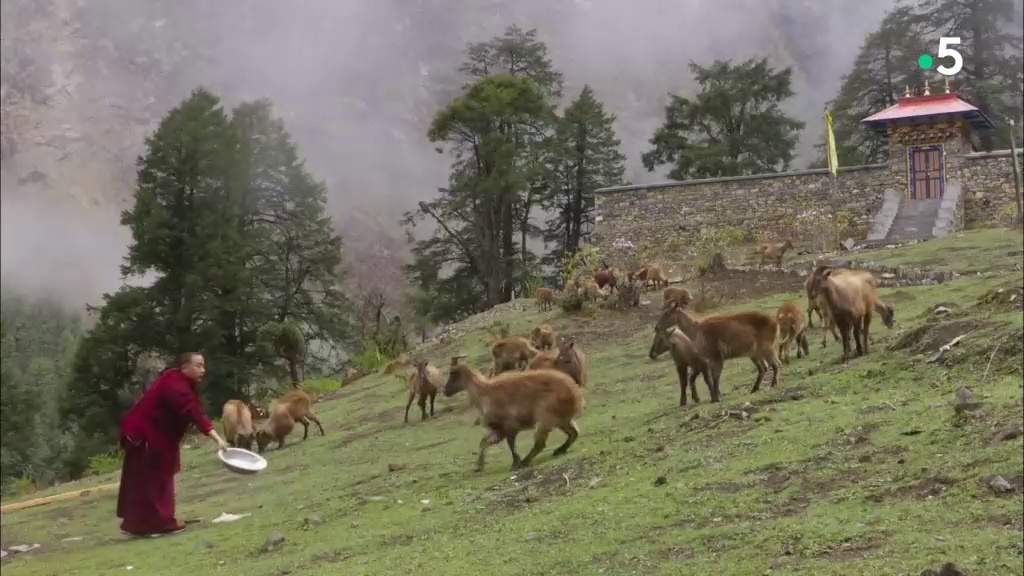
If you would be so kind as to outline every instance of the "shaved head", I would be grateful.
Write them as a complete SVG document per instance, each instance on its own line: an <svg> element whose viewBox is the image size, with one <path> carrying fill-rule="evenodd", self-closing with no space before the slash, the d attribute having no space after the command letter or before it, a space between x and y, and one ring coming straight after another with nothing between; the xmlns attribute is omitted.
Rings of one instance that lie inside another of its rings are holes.
<svg viewBox="0 0 1024 576"><path fill-rule="evenodd" d="M178 368L190 379L197 383L202 380L205 373L205 360L202 354L197 352L186 352L179 355L177 361Z"/></svg>

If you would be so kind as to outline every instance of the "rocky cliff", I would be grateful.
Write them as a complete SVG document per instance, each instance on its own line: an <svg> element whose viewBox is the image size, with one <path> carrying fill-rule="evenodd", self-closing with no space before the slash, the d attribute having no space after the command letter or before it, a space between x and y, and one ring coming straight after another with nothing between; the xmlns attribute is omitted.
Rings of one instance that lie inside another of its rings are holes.
<svg viewBox="0 0 1024 576"><path fill-rule="evenodd" d="M273 100L315 173L326 180L332 191L331 209L339 218L356 207L390 220L446 182L447 160L434 152L424 135L434 110L457 91L462 80L456 72L466 42L488 39L511 23L538 29L557 67L566 75L566 97L573 97L586 81L618 116L617 127L629 160L627 178L638 183L662 179L641 169L638 157L662 116L668 93L685 91L691 86L687 62L768 55L778 66L793 65L797 96L789 106L809 123L801 147L805 161L820 131L820 111L854 56L864 34L876 25L891 0L797 2L790 0L646 0L628 3L592 0L382 0L378 2L308 1L298 5L264 0L132 2L109 0L2 0L2 187L6 214L12 199L44 205L95 206L105 234L116 227L115 213L131 198L135 159L163 113L201 83L218 92L230 106L241 100L267 96Z"/></svg>

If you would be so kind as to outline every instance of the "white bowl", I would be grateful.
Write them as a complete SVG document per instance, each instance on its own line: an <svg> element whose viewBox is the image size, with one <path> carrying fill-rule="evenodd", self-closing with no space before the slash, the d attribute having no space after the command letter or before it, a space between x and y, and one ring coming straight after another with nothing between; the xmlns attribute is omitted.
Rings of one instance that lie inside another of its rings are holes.
<svg viewBox="0 0 1024 576"><path fill-rule="evenodd" d="M252 474L261 471L267 467L267 462L263 457L256 453L239 448L227 448L218 452L218 456L226 468L234 472L244 474Z"/></svg>

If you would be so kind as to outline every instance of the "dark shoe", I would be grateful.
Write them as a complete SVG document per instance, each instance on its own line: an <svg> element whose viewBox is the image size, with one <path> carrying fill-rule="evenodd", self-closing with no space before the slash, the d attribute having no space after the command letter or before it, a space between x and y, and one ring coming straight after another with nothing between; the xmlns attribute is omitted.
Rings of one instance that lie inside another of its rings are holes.
<svg viewBox="0 0 1024 576"><path fill-rule="evenodd" d="M150 534L147 537L154 538L182 533L186 528L185 524L180 524L179 527L169 531Z"/></svg>
<svg viewBox="0 0 1024 576"><path fill-rule="evenodd" d="M150 537L157 537L163 535L176 534L181 532L186 529L186 524L177 520L173 528L150 535Z"/></svg>
<svg viewBox="0 0 1024 576"><path fill-rule="evenodd" d="M173 528L157 532L141 533L130 532L121 528L122 533L131 537L138 538L156 538L167 535L178 534L186 529L186 524L177 521Z"/></svg>

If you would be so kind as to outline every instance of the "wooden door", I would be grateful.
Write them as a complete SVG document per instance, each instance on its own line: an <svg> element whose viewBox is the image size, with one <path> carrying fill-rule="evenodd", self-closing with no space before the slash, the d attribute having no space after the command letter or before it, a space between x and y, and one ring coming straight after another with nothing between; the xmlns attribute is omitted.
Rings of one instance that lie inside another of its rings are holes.
<svg viewBox="0 0 1024 576"><path fill-rule="evenodd" d="M911 148L910 163L910 199L914 200L935 199L942 198L943 192L943 178L942 147Z"/></svg>

